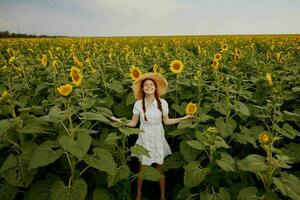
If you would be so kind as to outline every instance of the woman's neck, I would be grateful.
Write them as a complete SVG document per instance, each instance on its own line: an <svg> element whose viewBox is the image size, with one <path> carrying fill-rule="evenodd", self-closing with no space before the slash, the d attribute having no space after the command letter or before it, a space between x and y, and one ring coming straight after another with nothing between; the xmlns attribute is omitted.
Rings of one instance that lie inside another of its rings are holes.
<svg viewBox="0 0 300 200"><path fill-rule="evenodd" d="M154 100L155 99L154 94L147 94L145 96L146 100L150 105Z"/></svg>

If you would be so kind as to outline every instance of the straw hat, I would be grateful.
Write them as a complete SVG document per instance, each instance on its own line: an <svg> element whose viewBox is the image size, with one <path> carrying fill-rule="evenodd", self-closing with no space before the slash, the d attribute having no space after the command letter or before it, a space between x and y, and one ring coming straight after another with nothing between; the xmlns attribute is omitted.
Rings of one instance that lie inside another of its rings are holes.
<svg viewBox="0 0 300 200"><path fill-rule="evenodd" d="M158 73L152 73L153 72L149 73L143 74L134 82L133 81L132 87L134 94L135 99L137 100L142 99L143 95L142 87L141 85L143 80L147 79L151 79L155 81L157 86L157 93L159 97L165 94L167 90L168 84L167 80L160 74Z"/></svg>

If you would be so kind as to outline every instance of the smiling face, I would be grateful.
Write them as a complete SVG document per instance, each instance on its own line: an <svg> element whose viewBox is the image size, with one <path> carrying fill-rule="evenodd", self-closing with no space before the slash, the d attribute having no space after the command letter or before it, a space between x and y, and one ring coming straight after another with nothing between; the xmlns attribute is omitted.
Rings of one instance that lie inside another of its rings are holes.
<svg viewBox="0 0 300 200"><path fill-rule="evenodd" d="M143 86L142 88L145 94L146 95L150 95L155 93L156 87L155 82L149 79L148 79L143 82Z"/></svg>

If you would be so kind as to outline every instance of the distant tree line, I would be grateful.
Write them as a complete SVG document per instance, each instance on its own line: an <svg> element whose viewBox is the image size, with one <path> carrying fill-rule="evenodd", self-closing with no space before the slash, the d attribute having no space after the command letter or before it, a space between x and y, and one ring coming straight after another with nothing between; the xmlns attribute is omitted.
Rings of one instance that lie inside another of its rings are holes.
<svg viewBox="0 0 300 200"><path fill-rule="evenodd" d="M57 36L41 35L28 34L22 33L11 33L8 31L0 31L0 38L33 38L48 37L65 37L63 36Z"/></svg>

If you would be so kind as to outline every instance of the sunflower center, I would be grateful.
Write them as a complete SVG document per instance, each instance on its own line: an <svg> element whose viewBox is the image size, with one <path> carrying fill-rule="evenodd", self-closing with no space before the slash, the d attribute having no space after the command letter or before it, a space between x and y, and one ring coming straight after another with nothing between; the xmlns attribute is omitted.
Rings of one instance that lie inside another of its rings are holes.
<svg viewBox="0 0 300 200"><path fill-rule="evenodd" d="M134 70L133 72L133 76L137 78L138 78L140 74L139 74L138 70Z"/></svg>
<svg viewBox="0 0 300 200"><path fill-rule="evenodd" d="M77 81L80 79L80 75L76 72L74 72L72 77L73 77L74 80Z"/></svg>
<svg viewBox="0 0 300 200"><path fill-rule="evenodd" d="M62 90L63 93L67 93L70 89L69 87L63 87Z"/></svg>
<svg viewBox="0 0 300 200"><path fill-rule="evenodd" d="M180 64L179 63L175 63L173 66L173 67L175 70L179 70L180 68Z"/></svg>
<svg viewBox="0 0 300 200"><path fill-rule="evenodd" d="M189 110L190 113L194 112L195 109L194 106L190 106L188 110Z"/></svg>

